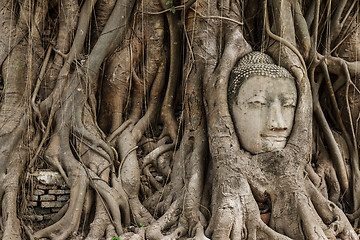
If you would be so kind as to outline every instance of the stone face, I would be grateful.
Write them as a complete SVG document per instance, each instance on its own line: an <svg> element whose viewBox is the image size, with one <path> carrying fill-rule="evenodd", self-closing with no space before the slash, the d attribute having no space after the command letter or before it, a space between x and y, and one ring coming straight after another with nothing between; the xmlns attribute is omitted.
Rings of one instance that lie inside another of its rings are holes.
<svg viewBox="0 0 360 240"><path fill-rule="evenodd" d="M293 125L297 100L297 91L294 79L279 78L275 78L264 76L252 76L244 81L239 90L234 102L231 106L231 111L237 133L241 144L244 149L254 154L280 150L284 148L290 135Z"/></svg>
<svg viewBox="0 0 360 240"><path fill-rule="evenodd" d="M297 102L297 91L295 81L292 75L284 68L275 64L274 60L270 56L263 53L254 51L246 55L240 59L232 71L229 81L228 98L230 110L239 140L243 149L255 154L266 152L278 151L284 148L292 130Z"/></svg>

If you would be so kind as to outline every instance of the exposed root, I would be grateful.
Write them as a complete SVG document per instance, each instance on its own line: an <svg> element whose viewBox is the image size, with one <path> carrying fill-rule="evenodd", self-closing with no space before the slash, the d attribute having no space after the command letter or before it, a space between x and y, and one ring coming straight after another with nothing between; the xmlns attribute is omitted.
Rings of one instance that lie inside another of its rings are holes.
<svg viewBox="0 0 360 240"><path fill-rule="evenodd" d="M102 156L103 158L109 160L107 161L111 163L115 160L115 156L113 151L109 145L110 144L105 143L102 139L96 136L95 136L91 133L81 124L81 126L74 127L73 131L74 131L78 140L81 141L98 154ZM103 153L97 150L98 147L102 149L105 153L106 151L107 156L102 154ZM86 143L82 140L84 139L90 143Z"/></svg>
<svg viewBox="0 0 360 240"><path fill-rule="evenodd" d="M161 183L160 185L157 180L153 177L150 171L150 166L146 166L143 170L144 173L147 177L152 187L156 189L156 191L161 191L162 189Z"/></svg>
<svg viewBox="0 0 360 240"><path fill-rule="evenodd" d="M2 220L4 232L3 235L3 239L7 239L12 240L19 239L21 238L20 229L20 222L17 217L16 204L17 194L19 190L18 187L19 171L15 176L13 172L7 176L7 180L5 183L6 188L4 194L2 198Z"/></svg>
<svg viewBox="0 0 360 240"><path fill-rule="evenodd" d="M115 227L119 235L123 233L123 230L121 224L121 213L119 207L120 206L122 206L124 221L125 225L128 226L130 222L130 213L126 197L116 192L108 186L107 182L103 181L97 177L94 173L90 172L92 180L92 184L94 184L93 188L96 189L101 196L104 200L106 204L106 207L110 208L109 209L111 214L110 218L112 223Z"/></svg>
<svg viewBox="0 0 360 240"><path fill-rule="evenodd" d="M141 169L142 169L147 166L147 165L152 164L156 166L157 165L157 161L156 161L158 157L164 153L169 151L173 149L174 148L174 144L165 144L161 146L160 146L152 151L152 152L145 156L144 160L143 158L143 163L141 167Z"/></svg>
<svg viewBox="0 0 360 240"><path fill-rule="evenodd" d="M49 225L51 225L60 220L65 214L66 213L69 206L69 202L68 202L49 220Z"/></svg>
<svg viewBox="0 0 360 240"><path fill-rule="evenodd" d="M340 209L333 203L328 200L322 195L319 192L313 185L313 184L307 181L307 185L306 186L309 193L312 201L316 210L322 219L329 227L333 232L335 236L341 239L357 239L358 237L353 230L352 226L351 226L342 210Z"/></svg>
<svg viewBox="0 0 360 240"><path fill-rule="evenodd" d="M171 206L167 212L160 218L155 222L150 225L147 229L146 234L147 238L152 240L165 239L175 239L181 236L182 234L178 235L179 232L177 231L167 236L164 235L162 231L163 231L169 228L175 223L176 223L178 219L181 212L180 203L182 202L179 200L174 201Z"/></svg>
<svg viewBox="0 0 360 240"><path fill-rule="evenodd" d="M90 230L85 239L86 240L99 239L105 235L105 232L108 226L112 224L106 211L102 201L100 200L100 196L96 196L96 204L95 208L96 210L94 219L91 223L90 226ZM123 232L118 232L119 235Z"/></svg>
<svg viewBox="0 0 360 240"><path fill-rule="evenodd" d="M207 237L211 237L211 239L250 239L254 240L265 236L270 239L277 239L288 240L291 239L276 232L268 226L261 220L259 211L256 203L251 194L249 195L234 195L230 194L229 196L223 196L219 198L221 208L215 211L215 215L213 216L205 233ZM250 190L249 186L244 186L243 184L247 185L246 181L241 183L242 190Z"/></svg>

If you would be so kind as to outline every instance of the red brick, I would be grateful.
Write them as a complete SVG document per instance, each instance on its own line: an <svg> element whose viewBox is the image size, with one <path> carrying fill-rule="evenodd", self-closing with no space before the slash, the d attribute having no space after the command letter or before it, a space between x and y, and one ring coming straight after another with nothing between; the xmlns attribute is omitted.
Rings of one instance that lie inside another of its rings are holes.
<svg viewBox="0 0 360 240"><path fill-rule="evenodd" d="M52 201L56 200L56 196L54 195L43 195L41 196L40 197L40 201Z"/></svg>
<svg viewBox="0 0 360 240"><path fill-rule="evenodd" d="M52 185L48 185L40 184L40 183L36 185L36 188L39 189L46 190L53 189L57 189L57 186Z"/></svg>
<svg viewBox="0 0 360 240"><path fill-rule="evenodd" d="M44 192L46 191L37 189L33 191L35 192L32 194L37 195L43 195L46 193Z"/></svg>
<svg viewBox="0 0 360 240"><path fill-rule="evenodd" d="M49 190L49 194L62 195L71 193L70 192L70 190L62 190L56 189L58 190Z"/></svg>
<svg viewBox="0 0 360 240"><path fill-rule="evenodd" d="M29 207L36 207L38 203L34 201L33 203L33 201L29 201L28 204Z"/></svg>
<svg viewBox="0 0 360 240"><path fill-rule="evenodd" d="M41 207L44 208L61 208L64 204L64 202L52 201L54 202L41 202Z"/></svg>

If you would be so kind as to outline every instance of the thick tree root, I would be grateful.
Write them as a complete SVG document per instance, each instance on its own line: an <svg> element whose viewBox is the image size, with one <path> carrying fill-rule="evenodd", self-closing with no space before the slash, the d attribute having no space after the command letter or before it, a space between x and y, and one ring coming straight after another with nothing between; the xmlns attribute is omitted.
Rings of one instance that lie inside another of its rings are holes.
<svg viewBox="0 0 360 240"><path fill-rule="evenodd" d="M169 228L170 227L175 223L176 223L178 219L181 212L180 205L180 201L176 200L165 214L155 222L153 223L147 228L146 235L149 240L170 239L177 239L175 238L174 238L174 234L178 237L176 232L167 236L163 235L162 231Z"/></svg>
<svg viewBox="0 0 360 240"><path fill-rule="evenodd" d="M322 219L325 224L332 230L335 236L341 239L358 239L358 237L353 230L353 228L348 221L343 211L337 207L334 203L331 202L327 199L321 194L319 192L311 182L307 181L307 185L306 186L309 193L314 206L317 212Z"/></svg>
<svg viewBox="0 0 360 240"><path fill-rule="evenodd" d="M108 226L112 224L106 211L102 201L100 200L100 196L97 196L96 199L95 212L96 210L94 219L91 223L90 226L90 230L85 239L86 240L92 240L99 239L105 235L106 230ZM121 235L122 232L117 233Z"/></svg>
<svg viewBox="0 0 360 240"><path fill-rule="evenodd" d="M16 180L11 184L6 184L7 186L2 201L3 202L2 207L2 221L4 229L3 238L3 239L7 239L12 240L19 239L21 238L20 227L20 222L18 218L17 217L17 212L16 210L17 204L16 198L17 200L18 186L18 178L14 178L14 176L10 179L8 175L8 179Z"/></svg>
<svg viewBox="0 0 360 240"><path fill-rule="evenodd" d="M265 239L276 239L287 240L291 239L278 233L265 224L261 219L259 210L254 198L253 198L252 194L246 195L232 195L220 197L216 205L221 207L212 211L215 213L211 219L205 234L212 239L250 239L254 240L259 239L259 236L265 237ZM242 191L246 191L251 194L250 189L246 182L243 182Z"/></svg>
<svg viewBox="0 0 360 240"><path fill-rule="evenodd" d="M2 165L6 168L0 170L1 177L0 178L1 185L0 190L1 216L1 220L0 220L3 232L3 239L7 239L12 240L21 238L20 223L17 215L18 213L17 209L18 205L17 196L20 190L19 185L21 173L25 167L25 163L28 156L25 150L14 146L18 144L20 139L15 135L20 134L24 132L16 130L11 137L16 139L13 141L11 140L6 143L10 144L10 148L13 148L14 152L10 151L9 152L5 151L0 161L7 160L7 163ZM4 140L4 136L0 139ZM12 153L9 155L6 153Z"/></svg>

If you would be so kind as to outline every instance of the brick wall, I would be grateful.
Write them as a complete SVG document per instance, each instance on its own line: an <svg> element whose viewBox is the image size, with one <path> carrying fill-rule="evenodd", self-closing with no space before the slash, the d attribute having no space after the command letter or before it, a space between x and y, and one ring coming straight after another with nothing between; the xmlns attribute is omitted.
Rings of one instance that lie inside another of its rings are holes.
<svg viewBox="0 0 360 240"><path fill-rule="evenodd" d="M53 171L47 170L43 170L30 174L33 184L33 192L29 200L28 205L28 216L31 220L39 222L50 219L66 204L70 197L70 190L67 188L65 183L59 173Z"/></svg>

